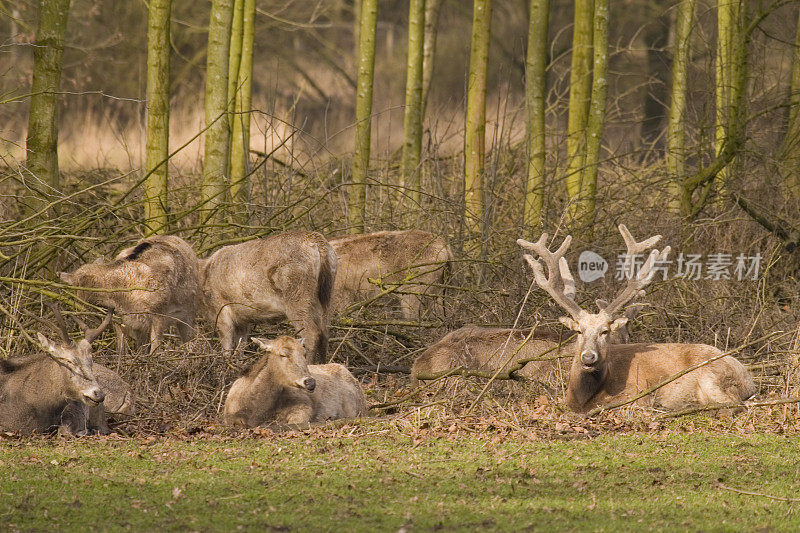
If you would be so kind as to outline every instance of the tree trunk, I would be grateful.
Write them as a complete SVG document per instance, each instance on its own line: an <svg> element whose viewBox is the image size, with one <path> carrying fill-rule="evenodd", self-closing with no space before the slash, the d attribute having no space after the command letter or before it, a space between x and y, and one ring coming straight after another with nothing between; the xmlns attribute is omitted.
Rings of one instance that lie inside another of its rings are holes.
<svg viewBox="0 0 800 533"><path fill-rule="evenodd" d="M492 7L492 0L474 0L471 46L468 82L465 142L465 180L464 184L465 204L465 219L472 238L477 240L482 233L483 211L483 179L485 159L485 113L488 61L490 38Z"/></svg>
<svg viewBox="0 0 800 533"><path fill-rule="evenodd" d="M527 54L526 59L526 98L528 125L528 162L523 219L525 229L529 231L539 227L541 223L545 182L546 147L545 142L546 76L549 11L549 0L530 0Z"/></svg>
<svg viewBox="0 0 800 533"><path fill-rule="evenodd" d="M798 18L796 30L795 43L792 59L792 69L789 100L789 112L786 136L783 142L781 157L781 170L787 187L795 199L800 199L800 11L798 11Z"/></svg>
<svg viewBox="0 0 800 533"><path fill-rule="evenodd" d="M249 157L252 96L253 54L254 46L254 35L256 11L256 0L243 0L243 19L240 62L238 73L232 132L231 153L230 193L237 220L242 223L246 223L249 217L249 206L251 199Z"/></svg>
<svg viewBox="0 0 800 533"><path fill-rule="evenodd" d="M438 31L438 23L442 4L442 0L425 0L425 15L424 34L423 57L422 92L422 115L424 120L424 118L429 96L435 59L437 31Z"/></svg>
<svg viewBox="0 0 800 533"><path fill-rule="evenodd" d="M738 5L741 0L717 0L718 27L715 71L716 75L715 88L716 113L715 126L715 143L714 148L716 157L720 154L728 134L727 130L730 122L730 109L732 93L732 78L733 74L732 49L736 35ZM722 193L729 176L730 166L725 166L717 176L719 193Z"/></svg>
<svg viewBox="0 0 800 533"><path fill-rule="evenodd" d="M366 188L366 181L370 158L371 124L373 97L374 64L375 52L375 40L377 20L377 0L361 0L361 22L359 30L360 39L356 102L356 133L352 177L353 182L348 209L348 216L351 233L362 233L365 228Z"/></svg>
<svg viewBox="0 0 800 533"><path fill-rule="evenodd" d="M691 31L696 0L681 0L678 6L672 70L672 84L668 123L668 151L666 160L669 177L669 206L671 211L676 212L680 211L681 184L686 175L685 162L686 158L685 135L685 122L688 70L691 54Z"/></svg>
<svg viewBox="0 0 800 533"><path fill-rule="evenodd" d="M33 49L34 56L33 71L28 128L26 143L26 164L27 186L38 196L30 207L35 211L47 205L60 191L59 171L57 150L58 134L57 93L60 87L64 41L70 6L70 0L40 0L39 5L39 16L36 34L36 43Z"/></svg>
<svg viewBox="0 0 800 533"><path fill-rule="evenodd" d="M419 209L421 198L421 171L420 167L421 157L422 129L422 93L423 51L425 20L425 0L410 0L407 67L404 118L404 138L401 163L403 184L401 193L408 196L411 200L414 209Z"/></svg>
<svg viewBox="0 0 800 533"><path fill-rule="evenodd" d="M591 227L594 220L598 171L603 129L605 119L608 84L607 80L609 5L608 0L594 0L593 48L593 76L590 109L587 126L585 166L581 180L581 198L579 216L584 225Z"/></svg>
<svg viewBox="0 0 800 533"><path fill-rule="evenodd" d="M203 225L220 226L224 220L224 206L226 200L230 126L226 113L228 108L228 69L233 11L233 0L212 0L208 37L205 100L205 148L202 181Z"/></svg>
<svg viewBox="0 0 800 533"><path fill-rule="evenodd" d="M145 182L144 216L147 235L162 233L167 230L168 218L168 177L170 94L170 36L171 0L150 0L148 15L147 62L146 157L145 171L150 173Z"/></svg>
<svg viewBox="0 0 800 533"><path fill-rule="evenodd" d="M227 95L229 127L232 132L234 120L234 112L236 105L237 92L242 51L244 0L234 0L231 25L228 64L228 86Z"/></svg>
<svg viewBox="0 0 800 533"><path fill-rule="evenodd" d="M590 106L593 19L594 0L575 0L575 6L570 81L568 120L567 159L566 183L570 204L569 213L574 214L580 209L576 206L581 200L580 195L583 188L581 182L585 161L586 139L586 128Z"/></svg>

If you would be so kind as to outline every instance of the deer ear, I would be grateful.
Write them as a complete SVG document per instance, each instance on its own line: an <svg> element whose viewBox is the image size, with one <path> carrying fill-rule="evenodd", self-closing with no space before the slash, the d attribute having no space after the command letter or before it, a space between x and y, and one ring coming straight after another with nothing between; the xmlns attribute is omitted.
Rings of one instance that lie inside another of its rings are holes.
<svg viewBox="0 0 800 533"><path fill-rule="evenodd" d="M37 332L37 335L41 348L49 353L53 353L55 350L55 345L46 337L40 332Z"/></svg>
<svg viewBox="0 0 800 533"><path fill-rule="evenodd" d="M301 337L298 342L299 342L300 346L304 347L305 349L306 345L306 339Z"/></svg>
<svg viewBox="0 0 800 533"><path fill-rule="evenodd" d="M629 319L626 317L622 317L614 320L610 325L610 329L612 332L626 325L627 324Z"/></svg>
<svg viewBox="0 0 800 533"><path fill-rule="evenodd" d="M103 264L105 261L104 255L100 255L92 262L95 264Z"/></svg>
<svg viewBox="0 0 800 533"><path fill-rule="evenodd" d="M575 331L579 331L579 325L575 320L570 317L563 316L559 318L559 322L566 327L571 330Z"/></svg>
<svg viewBox="0 0 800 533"><path fill-rule="evenodd" d="M255 342L260 348L266 351L271 353L273 350L272 342L266 339L261 338L257 337L251 337L251 340Z"/></svg>
<svg viewBox="0 0 800 533"><path fill-rule="evenodd" d="M608 301L603 299L596 299L595 303L600 310L604 310L608 305Z"/></svg>

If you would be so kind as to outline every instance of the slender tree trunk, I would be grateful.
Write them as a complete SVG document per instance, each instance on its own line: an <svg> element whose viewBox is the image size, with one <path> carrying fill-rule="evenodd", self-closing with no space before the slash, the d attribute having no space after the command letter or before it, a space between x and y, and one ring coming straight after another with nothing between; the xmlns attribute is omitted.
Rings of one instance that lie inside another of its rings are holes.
<svg viewBox="0 0 800 533"><path fill-rule="evenodd" d="M789 112L786 136L783 142L781 158L781 169L787 187L795 199L800 199L800 11L799 9L796 31L795 42L792 59L792 71L790 84L789 105Z"/></svg>
<svg viewBox="0 0 800 533"><path fill-rule="evenodd" d="M348 215L351 233L361 233L365 230L366 182L370 156L371 130L371 118L372 112L376 26L377 22L377 0L361 0L361 13L359 58L357 80L356 109L356 131L355 148L352 172L353 183L348 210Z"/></svg>
<svg viewBox="0 0 800 533"><path fill-rule="evenodd" d="M147 61L146 158L145 170L150 173L145 182L144 215L147 235L162 233L167 230L168 218L168 176L170 93L170 40L171 0L150 0L148 16Z"/></svg>
<svg viewBox="0 0 800 533"><path fill-rule="evenodd" d="M356 72L358 71L360 54L360 38L361 16L362 0L353 0L353 61Z"/></svg>
<svg viewBox="0 0 800 533"><path fill-rule="evenodd" d="M542 217L545 181L546 148L545 141L546 74L549 18L549 0L530 0L527 55L526 60L526 100L528 120L528 164L523 217L525 230L532 230L540 225Z"/></svg>
<svg viewBox="0 0 800 533"><path fill-rule="evenodd" d="M465 202L465 219L473 240L481 236L484 211L483 198L483 179L485 160L485 130L486 114L485 110L492 7L492 0L474 0L470 61L468 82L465 145L465 180L464 184Z"/></svg>
<svg viewBox="0 0 800 533"><path fill-rule="evenodd" d="M64 41L70 6L70 0L40 0L39 5L39 14L34 51L33 73L26 150L27 185L38 198L33 202L32 209L37 210L45 205L60 192L58 157L57 153L58 133L57 94L60 87Z"/></svg>
<svg viewBox="0 0 800 533"><path fill-rule="evenodd" d="M403 186L403 193L409 196L415 210L421 206L421 171L420 167L421 157L422 129L422 89L425 0L410 0L406 86L404 116L404 139L401 162Z"/></svg>
<svg viewBox="0 0 800 533"><path fill-rule="evenodd" d="M736 33L737 19L737 5L741 0L718 0L717 6L718 22L716 61L715 67L716 77L716 93L715 146L714 144L715 155L719 157L728 134L727 128L730 122L731 86L731 81L733 73L732 52ZM724 191L725 184L728 180L730 166L725 166L717 176L719 193Z"/></svg>
<svg viewBox="0 0 800 533"><path fill-rule="evenodd" d="M686 175L685 162L686 158L685 135L686 101L688 70L691 54L691 31L696 0L681 0L678 6L676 18L676 30L673 56L671 97L669 110L668 127L668 150L666 162L669 175L669 202L670 210L674 212L680 212L681 185Z"/></svg>
<svg viewBox="0 0 800 533"><path fill-rule="evenodd" d="M424 35L423 58L422 91L422 114L424 118L429 96L435 59L438 25L442 4L442 0L425 0L425 16Z"/></svg>
<svg viewBox="0 0 800 533"><path fill-rule="evenodd" d="M231 25L228 64L228 89L227 94L229 127L232 132L233 127L237 93L242 50L244 0L234 0Z"/></svg>
<svg viewBox="0 0 800 533"><path fill-rule="evenodd" d="M575 214L578 209L577 203L581 201L580 195L583 188L581 182L585 162L586 132L591 94L591 78L594 0L575 0L573 36L573 45L571 63L568 120L567 160L566 182L568 195L571 203L570 213Z"/></svg>
<svg viewBox="0 0 800 533"><path fill-rule="evenodd" d="M590 111L588 119L586 141L587 145L585 165L581 182L581 204L580 216L585 225L591 227L594 220L598 171L602 137L606 111L606 102L608 89L607 74L607 62L609 11L609 0L594 0L593 50L593 76L591 96Z"/></svg>
<svg viewBox="0 0 800 533"><path fill-rule="evenodd" d="M212 226L220 226L225 219L224 207L226 199L230 129L230 124L226 114L228 107L228 62L229 58L233 12L233 0L212 0L208 37L205 100L205 121L207 129L205 133L205 149L202 180L203 222Z"/></svg>
<svg viewBox="0 0 800 533"><path fill-rule="evenodd" d="M243 19L240 61L238 72L231 146L231 158L230 191L232 202L239 222L246 223L249 216L249 209L251 192L249 175L250 171L249 164L250 131L252 99L252 84L254 37L256 9L256 0L243 0Z"/></svg>

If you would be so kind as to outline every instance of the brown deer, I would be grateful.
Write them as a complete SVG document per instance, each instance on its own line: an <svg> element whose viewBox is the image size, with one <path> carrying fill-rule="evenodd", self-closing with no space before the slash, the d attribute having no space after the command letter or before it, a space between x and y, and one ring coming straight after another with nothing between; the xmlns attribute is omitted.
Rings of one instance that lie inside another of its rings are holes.
<svg viewBox="0 0 800 533"><path fill-rule="evenodd" d="M544 233L535 244L519 238L518 245L536 253L547 267L547 277L541 261L526 253L525 259L533 271L535 280L570 316L559 319L563 324L578 333L566 397L566 404L575 411L584 412L615 401L632 397L692 366L722 354L717 348L702 344L612 344L610 335L628 321L620 314L623 308L653 281L657 261L665 262L670 250L668 246L661 252L653 248L637 274L633 273L635 256L654 246L662 237L655 236L641 242L635 240L623 224L618 227L627 247L624 264L628 279L626 286L613 301L595 313L586 312L574 300L574 281L564 256L572 239L569 235L554 253L547 248L548 235ZM657 407L672 410L715 403L741 403L757 392L752 377L740 362L729 354L683 375L639 401Z"/></svg>
<svg viewBox="0 0 800 533"><path fill-rule="evenodd" d="M345 367L339 364L307 365L304 342L283 335L273 341L254 337L254 341L265 351L265 355L248 370L246 374L234 382L226 398L224 413L224 422L239 427L254 427L272 422L287 424L301 424L362 416L367 412L366 399L359 383Z"/></svg>
<svg viewBox="0 0 800 533"><path fill-rule="evenodd" d="M530 328L499 328L468 325L451 332L429 347L416 358L411 370L411 386L417 386L421 376L436 376L457 368L495 372L499 369L507 370L521 360L533 358L514 374L522 377L549 383L566 374L566 367L558 357L563 353L574 353L574 341L568 341L568 336L547 327L537 327L532 333ZM634 304L625 311L629 322L612 333L614 343L627 343L629 338L629 324L642 308L642 304ZM545 354L542 360L538 361L534 359Z"/></svg>
<svg viewBox="0 0 800 533"><path fill-rule="evenodd" d="M207 258L200 261L200 282L203 299L202 307L208 322L218 330L223 349L229 352L236 348L241 341L248 341L251 325L288 320L311 345L309 356L314 358L310 362L322 363L326 360L328 341L329 307L337 270L337 257L333 249L321 234L314 232L288 232L221 248Z"/></svg>
<svg viewBox="0 0 800 533"><path fill-rule="evenodd" d="M356 302L379 295L382 290L379 283L396 294L399 298L403 317L407 320L419 319L423 297L437 294L440 290L445 271L449 269L453 258L451 250L443 238L431 233L415 229L400 231L384 231L368 234L338 237L330 240L339 260L334 293L334 311L340 313Z"/></svg>
<svg viewBox="0 0 800 533"><path fill-rule="evenodd" d="M94 372L91 343L111 324L113 310L109 310L102 323L95 329L85 329L85 337L76 343L70 339L60 313L56 312L61 342L57 344L38 332L38 338L44 352L0 360L0 428L24 434L39 433L49 433L57 429L59 433L82 434L91 431L108 432L102 403L106 396Z"/></svg>
<svg viewBox="0 0 800 533"><path fill-rule="evenodd" d="M149 345L150 354L157 350L162 341L163 333L172 325L176 325L181 338L184 342L193 338L198 295L198 260L192 248L182 239L176 236L155 236L144 239L135 245L122 251L113 261L105 262L102 256L94 262L82 266L72 273L59 272L59 277L66 283L83 288L100 290L78 290L78 297L99 306L116 309L122 316L124 325L140 347Z"/></svg>

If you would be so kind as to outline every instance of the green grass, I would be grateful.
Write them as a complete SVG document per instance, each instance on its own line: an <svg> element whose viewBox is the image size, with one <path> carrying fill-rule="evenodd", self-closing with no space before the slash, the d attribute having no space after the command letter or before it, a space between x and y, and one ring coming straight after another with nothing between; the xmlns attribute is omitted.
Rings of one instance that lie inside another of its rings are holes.
<svg viewBox="0 0 800 533"><path fill-rule="evenodd" d="M731 492L719 485L786 498L800 498L800 445L797 438L777 435L647 434L606 435L584 440L535 440L523 434L508 436L493 434L460 438L441 436L419 440L386 431L377 435L316 439L303 435L268 436L262 439L129 440L117 439L40 440L0 442L0 530L132 529L137 530L225 530L362 531L433 530L640 530L646 529L724 531L798 530L797 503Z"/></svg>

